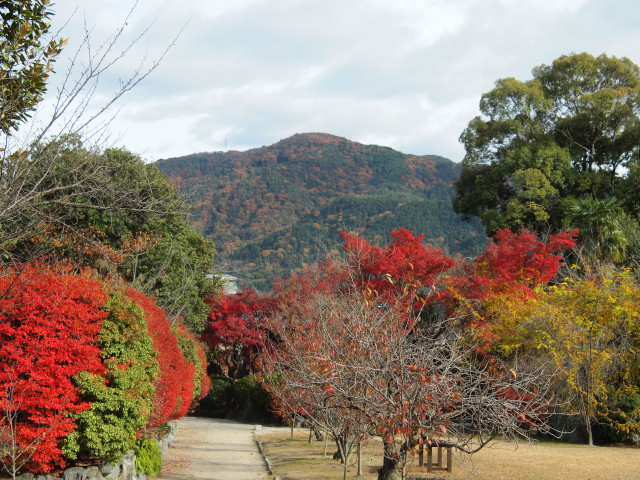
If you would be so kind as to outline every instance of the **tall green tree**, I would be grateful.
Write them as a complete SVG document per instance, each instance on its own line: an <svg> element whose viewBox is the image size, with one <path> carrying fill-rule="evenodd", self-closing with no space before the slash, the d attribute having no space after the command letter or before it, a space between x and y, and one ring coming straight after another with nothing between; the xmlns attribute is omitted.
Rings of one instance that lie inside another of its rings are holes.
<svg viewBox="0 0 640 480"><path fill-rule="evenodd" d="M49 20L51 13L50 0L13 0L0 2L0 34L2 39L0 46L0 130L6 133L27 119L41 99L46 89L46 83L56 57L61 51L62 46L67 42L63 39L44 40L50 29Z"/></svg>
<svg viewBox="0 0 640 480"><path fill-rule="evenodd" d="M83 39L79 48L69 56L73 59L63 76L64 80L47 112L40 110L41 101L46 90L53 64L65 43L65 39L52 39L49 31L52 8L49 0L12 0L0 2L0 157L0 265L27 263L40 253L23 249L26 240L49 233L47 228L74 205L72 197L84 190L84 207L118 210L130 209L132 198L110 195L118 201L110 204L104 202L115 185L108 176L114 170L95 162L93 158L100 158L109 122L103 119L105 113L116 101L140 82L158 65L159 59L142 60L128 78L124 78L110 98L100 99L94 95L100 79L125 59L140 36L128 44L125 40L127 17L113 35L97 42L89 34ZM69 153L70 138L82 138L85 151L72 162L58 162ZM27 123L31 115L39 117L37 122Z"/></svg>
<svg viewBox="0 0 640 480"><path fill-rule="evenodd" d="M598 201L614 195L620 198L625 211L638 213L638 197L624 194L636 188L631 172L636 172L640 156L640 69L628 59L583 53L562 56L549 65L542 65L533 69L533 79L524 82L513 78L498 79L494 89L482 96L480 103L481 116L475 117L459 137L466 151L460 178L456 183L456 196L453 202L454 210L466 217L480 217L489 235L501 228L518 228L521 224L534 229L561 228L576 198L590 197Z"/></svg>

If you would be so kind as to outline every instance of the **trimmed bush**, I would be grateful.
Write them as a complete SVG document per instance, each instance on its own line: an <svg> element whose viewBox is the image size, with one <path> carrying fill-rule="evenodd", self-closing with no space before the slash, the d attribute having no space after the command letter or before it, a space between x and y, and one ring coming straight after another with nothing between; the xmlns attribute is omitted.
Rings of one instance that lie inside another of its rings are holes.
<svg viewBox="0 0 640 480"><path fill-rule="evenodd" d="M210 383L206 370L207 364L205 355L201 344L191 332L181 325L179 325L174 329L178 344L187 362L194 366L194 385L192 399L191 408L195 408L197 402L203 398L209 393Z"/></svg>
<svg viewBox="0 0 640 480"><path fill-rule="evenodd" d="M25 267L18 273L8 269L0 273L0 467L5 466L13 476L26 469L38 474L65 467L68 460L117 461L145 435L155 434L167 421L183 417L194 401L208 392L209 380L204 373L205 358L202 350L191 334L181 327L176 328L182 344L182 350L166 316L148 297L134 290L117 291L92 276L71 274L68 269L37 264ZM151 474L156 470L159 457L148 443L140 443L145 471Z"/></svg>
<svg viewBox="0 0 640 480"><path fill-rule="evenodd" d="M140 474L144 474L155 478L161 471L162 467L162 455L156 441L152 439L145 439L137 441L134 447L134 451L136 456L136 471Z"/></svg>
<svg viewBox="0 0 640 480"><path fill-rule="evenodd" d="M75 379L85 400L91 403L91 407L77 416L78 429L64 440L64 453L71 459L91 457L101 458L114 462L134 446L138 432L146 426L152 409L151 401L155 390L152 382L158 377L159 366L151 340L147 333L147 326L143 311L121 292L112 292L103 310L109 314L103 323L98 342L106 370L104 378L92 376L82 373Z"/></svg>
<svg viewBox="0 0 640 480"><path fill-rule="evenodd" d="M84 276L72 275L66 271L41 265L30 265L17 272L9 270L0 275L0 378L0 462L6 464L10 471L23 466L37 473L46 473L66 465L59 445L61 440L75 430L77 426L72 416L88 409L91 405L85 401L73 381L83 370L86 377L102 381L103 366L100 359L100 351L95 342L102 323L107 314L101 310L107 299L99 282ZM17 448L12 452L14 441Z"/></svg>
<svg viewBox="0 0 640 480"><path fill-rule="evenodd" d="M182 418L187 412L193 399L195 367L186 360L182 352L178 346L176 336L172 331L170 323L163 311L145 295L132 289L127 289L127 296L132 300L143 310L147 324L148 335L151 339L160 367L160 372L154 383L155 391L152 399L153 409L149 417L148 427L156 427L165 423L170 420Z"/></svg>

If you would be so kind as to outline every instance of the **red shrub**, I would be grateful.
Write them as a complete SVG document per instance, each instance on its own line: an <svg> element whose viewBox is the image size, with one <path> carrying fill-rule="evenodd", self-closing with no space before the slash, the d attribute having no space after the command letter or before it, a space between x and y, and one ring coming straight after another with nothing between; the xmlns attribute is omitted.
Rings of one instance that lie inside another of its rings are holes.
<svg viewBox="0 0 640 480"><path fill-rule="evenodd" d="M150 417L148 426L153 427L161 425L172 419L178 419L185 415L192 401L194 382L194 366L188 363L178 345L176 335L172 332L170 323L163 311L150 299L143 294L132 289L127 289L127 296L144 310L148 331L159 359L160 373L154 384L155 390L153 401L154 410Z"/></svg>
<svg viewBox="0 0 640 480"><path fill-rule="evenodd" d="M193 407L201 400L207 396L211 387L211 382L207 372L208 363L204 349L203 344L198 340L189 331L189 334L195 343L196 349L196 353L198 360L198 365L199 371L196 371L196 375L200 375L200 392L195 396Z"/></svg>
<svg viewBox="0 0 640 480"><path fill-rule="evenodd" d="M200 394L196 397L195 402L199 402L207 396L210 391L211 387L211 381L207 373L207 365L208 365L205 353L201 345L198 341L198 356L203 367L203 372L201 380L201 389Z"/></svg>
<svg viewBox="0 0 640 480"><path fill-rule="evenodd" d="M206 372L207 364L202 345L195 335L181 324L178 324L175 329L175 333L178 341L178 345L190 367L193 380L192 396L191 403L184 408L185 415L189 408L195 408L200 400L203 398L202 393L202 386L206 387L207 391L204 395L206 396L210 387L210 383Z"/></svg>
<svg viewBox="0 0 640 480"><path fill-rule="evenodd" d="M64 467L64 460L58 444L60 439L74 430L77 426L69 414L81 412L89 408L90 404L82 401L72 380L81 370L100 375L104 370L95 341L106 313L100 310L107 300L100 283L83 276L75 276L63 271L54 271L45 266L28 266L20 275L13 271L6 271L0 281L0 414L0 432L11 417L15 418L17 430L15 435L21 455L15 459L20 465L31 452L27 446L34 444L35 450L26 464L33 471L46 473L57 467ZM10 435L4 427L5 434L0 440L0 448ZM11 463L11 455L5 455L0 461Z"/></svg>

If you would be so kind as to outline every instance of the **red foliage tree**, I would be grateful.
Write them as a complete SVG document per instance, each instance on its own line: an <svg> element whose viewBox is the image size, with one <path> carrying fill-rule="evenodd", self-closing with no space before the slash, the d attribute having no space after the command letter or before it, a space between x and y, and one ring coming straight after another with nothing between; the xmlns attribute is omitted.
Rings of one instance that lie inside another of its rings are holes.
<svg viewBox="0 0 640 480"><path fill-rule="evenodd" d="M186 414L192 401L195 370L194 366L187 361L178 345L176 336L172 331L170 323L163 311L150 299L146 295L129 288L126 295L144 311L147 324L148 332L153 342L153 346L157 353L160 366L160 372L155 382L155 391L153 401L154 410L150 416L148 427L156 427L163 424L172 419L178 419Z"/></svg>
<svg viewBox="0 0 640 480"><path fill-rule="evenodd" d="M238 378L254 372L257 368L256 360L265 340L264 317L274 311L276 301L274 297L258 295L253 290L249 289L240 293L232 295L221 294L208 300L211 310L202 338L203 342L209 347L214 358L214 362L220 372L232 378Z"/></svg>
<svg viewBox="0 0 640 480"><path fill-rule="evenodd" d="M412 232L403 228L391 232L392 242L384 248L370 245L366 240L344 232L340 234L345 242L343 249L347 253L348 269L355 274L356 283L360 286L372 289L381 294L385 292L394 292L406 297L407 292L414 293L421 289L428 288L430 296L437 294L443 274L455 266L455 261L441 251L423 243L425 234L414 236Z"/></svg>
<svg viewBox="0 0 640 480"><path fill-rule="evenodd" d="M505 292L520 293L525 296L531 296L535 287L549 282L557 275L562 262L561 252L574 247L578 231L564 232L549 236L547 242L540 240L538 235L524 228L518 233L511 232L508 228L498 231L492 241L487 247L484 253L478 257L475 261L470 275L464 275L474 286L475 297L485 297Z"/></svg>
<svg viewBox="0 0 640 480"><path fill-rule="evenodd" d="M361 434L372 429L382 436L385 449L384 463L379 478L392 478L420 437L472 453L493 439L483 437L483 432L498 431L507 439L527 434L525 426L543 424L549 411L543 395L550 384L542 371L520 371L485 354L483 345L466 338L468 321L487 298L507 292L513 295L533 295L536 287L550 281L557 274L562 261L559 252L574 245L575 232L553 235L545 242L527 230L516 233L501 230L483 254L473 262L455 261L438 250L422 244L424 236L415 236L407 230L392 231L393 242L385 247L376 247L353 235L343 233L347 258L344 266L329 262L289 280L279 289L280 311L268 326L280 343L269 352L268 362L278 380L270 388L288 411L303 408L306 416L326 428L337 425L340 432L350 432L355 442ZM427 307L440 315L422 316ZM465 321L457 322L454 315L462 315Z"/></svg>
<svg viewBox="0 0 640 480"><path fill-rule="evenodd" d="M344 460L348 459L350 449L373 431L380 436L384 445L383 467L379 471L379 479L396 478L408 460L410 451L423 440L437 445L452 446L471 454L491 442L496 432L508 441L526 433L526 425L541 426L547 413L542 391L549 383L540 376L516 373L494 362L477 361L473 348L465 345L454 336L439 334L440 326L433 324L417 329L411 328L413 312L401 298L375 298L354 289L346 293L337 291L332 295L310 293L307 298L308 308L298 310L303 315L274 319L269 326L281 342L269 352L268 362L274 380L268 386L287 414L301 409L307 418L332 434Z"/></svg>
<svg viewBox="0 0 640 480"><path fill-rule="evenodd" d="M95 341L106 313L101 310L107 299L99 282L84 276L74 276L63 270L55 270L39 265L30 265L19 273L13 270L4 273L0 280L0 291L5 292L0 298L0 434L0 460L10 468L25 466L36 472L48 472L65 464L58 441L75 429L76 425L71 415L88 409L91 404L83 402L72 380L82 370L99 376L104 370ZM16 441L15 449L7 448L6 442Z"/></svg>
<svg viewBox="0 0 640 480"><path fill-rule="evenodd" d="M537 288L547 284L556 277L563 262L562 251L574 248L578 230L551 235L546 242L537 235L524 228L518 234L505 229L499 231L483 253L472 262L461 263L453 275L448 278L447 283L446 305L449 315L458 317L464 325L487 326L491 321L485 310L486 302L504 295L529 299L535 298ZM489 335L490 330L483 329L484 333L482 351L496 340Z"/></svg>

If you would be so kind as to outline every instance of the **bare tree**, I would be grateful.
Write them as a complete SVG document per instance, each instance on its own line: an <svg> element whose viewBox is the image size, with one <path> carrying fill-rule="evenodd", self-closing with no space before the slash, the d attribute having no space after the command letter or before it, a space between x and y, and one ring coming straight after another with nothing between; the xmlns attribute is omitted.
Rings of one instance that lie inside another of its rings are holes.
<svg viewBox="0 0 640 480"><path fill-rule="evenodd" d="M123 189L123 182L112 181L129 173L126 165L107 161L101 153L108 144L108 126L113 117L111 112L117 101L147 77L158 65L173 43L156 59L144 58L128 78L122 79L108 100L98 102L95 94L106 73L125 60L135 46L144 39L145 30L131 42L124 41L126 25L135 5L112 36L95 46L92 28L85 24L83 41L70 58L69 66L57 90L53 101L45 105L42 98L55 58L60 56L65 40L45 40L49 30L47 21L51 11L47 1L38 0L21 7L0 6L30 37L29 44L19 43L21 33L17 33L9 52L0 66L0 82L3 88L2 113L12 120L1 124L0 135L0 257L3 263L21 263L42 253L35 244L25 250L25 243L65 226L71 228L66 222L65 213L72 209L93 209L101 211L157 212L186 215L186 208L177 198L159 197L151 190L152 182L144 178L133 179L140 184L149 186L144 195L137 195L145 189ZM16 29L8 20L2 24L3 34L8 35Z"/></svg>
<svg viewBox="0 0 640 480"><path fill-rule="evenodd" d="M298 405L305 405L305 413L326 428L330 428L329 418L339 418L338 425L352 424L354 435L379 435L384 445L383 463L377 478L385 480L403 477L412 450L422 442L440 446L452 447L471 454L498 439L510 441L528 437L530 427L543 425L551 410L545 398L549 383L544 371L523 373L477 354L477 349L467 343L452 329L445 325L427 323L406 307L408 302L361 292L354 289L346 289L339 293L308 295L308 302L298 315L275 319L270 326L280 342L269 360L286 393L298 392Z"/></svg>

